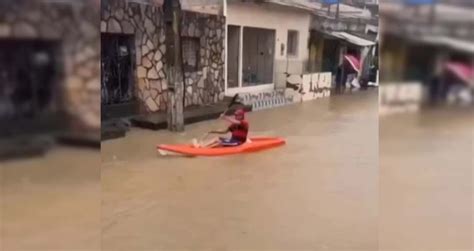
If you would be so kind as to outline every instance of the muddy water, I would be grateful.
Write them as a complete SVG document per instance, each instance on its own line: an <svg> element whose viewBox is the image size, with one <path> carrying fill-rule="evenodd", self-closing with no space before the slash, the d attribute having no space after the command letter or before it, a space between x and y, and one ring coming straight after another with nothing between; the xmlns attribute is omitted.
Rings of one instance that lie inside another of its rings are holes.
<svg viewBox="0 0 474 251"><path fill-rule="evenodd" d="M473 202L473 113L450 111L438 111L414 115L398 115L381 119L378 137L377 93L359 93L350 95L248 114L254 135L282 135L289 143L284 147L261 153L217 158L162 158L155 153L154 146L158 143L186 142L210 129L216 129L224 125L212 120L187 127L186 133L177 134L134 129L126 138L104 142L102 153L58 147L45 157L0 163L0 250L244 250L387 250L408 251L431 250L472 250ZM103 163L101 169L96 165L101 159Z"/></svg>
<svg viewBox="0 0 474 251"><path fill-rule="evenodd" d="M380 169L379 232L380 250L416 251L421 250L473 250L473 177L473 163L474 115L471 111L439 110L415 115L398 115L380 120Z"/></svg>
<svg viewBox="0 0 474 251"><path fill-rule="evenodd" d="M215 120L187 126L185 133L175 134L164 131L157 132L135 129L124 138L105 142L102 146L102 227L102 247L106 250L143 250L147 249L174 250L180 249L259 250L377 250L378 143L377 92L363 92L353 95L342 96L248 114L253 135L283 136L287 141L287 146L261 153L212 158L166 158L158 156L154 150L157 143L178 143L188 142L208 130L225 126Z"/></svg>
<svg viewBox="0 0 474 251"><path fill-rule="evenodd" d="M100 169L100 152L96 151L72 149L60 147L50 152L43 158L33 158L0 163L0 251L24 250L100 250Z"/></svg>

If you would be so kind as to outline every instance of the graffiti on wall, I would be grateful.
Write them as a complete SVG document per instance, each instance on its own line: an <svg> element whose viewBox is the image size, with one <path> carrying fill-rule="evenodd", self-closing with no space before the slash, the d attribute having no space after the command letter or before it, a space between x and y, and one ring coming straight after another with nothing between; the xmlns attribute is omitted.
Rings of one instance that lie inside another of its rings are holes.
<svg viewBox="0 0 474 251"><path fill-rule="evenodd" d="M269 108L277 107L289 104L312 100L319 98L327 97L330 95L331 83L331 73L314 73L312 74L305 74L301 75L295 74L287 76L287 84L285 90L277 90L260 92L244 93L239 95L243 103L247 105L251 105L253 110L259 110Z"/></svg>
<svg viewBox="0 0 474 251"><path fill-rule="evenodd" d="M331 83L332 77L330 72L326 72L322 73L298 74L289 74L287 77L285 93L285 97L288 101L293 102L301 102L329 96L330 95Z"/></svg>
<svg viewBox="0 0 474 251"><path fill-rule="evenodd" d="M412 83L389 83L381 85L379 92L379 113L382 115L404 112L413 112L418 110L422 101L423 91L421 83L414 82Z"/></svg>

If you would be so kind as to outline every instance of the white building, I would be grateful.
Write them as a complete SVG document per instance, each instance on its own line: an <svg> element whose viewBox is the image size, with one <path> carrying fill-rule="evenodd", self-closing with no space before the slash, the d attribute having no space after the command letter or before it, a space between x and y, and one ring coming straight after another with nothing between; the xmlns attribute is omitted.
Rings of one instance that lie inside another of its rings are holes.
<svg viewBox="0 0 474 251"><path fill-rule="evenodd" d="M270 91L285 88L287 74L303 74L308 57L308 43L312 9L304 4L298 5L288 5L283 1L237 1L227 0L224 8L227 22L227 44L226 95L232 95L236 93L252 93Z"/></svg>

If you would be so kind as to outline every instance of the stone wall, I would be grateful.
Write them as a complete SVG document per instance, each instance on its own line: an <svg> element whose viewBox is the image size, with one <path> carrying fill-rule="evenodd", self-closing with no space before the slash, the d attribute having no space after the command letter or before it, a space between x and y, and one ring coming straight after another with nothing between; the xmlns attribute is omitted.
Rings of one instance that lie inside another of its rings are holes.
<svg viewBox="0 0 474 251"><path fill-rule="evenodd" d="M123 34L134 35L135 39L132 55L134 55L135 75L135 95L142 101L145 108L149 111L157 111L161 109L166 109L167 97L167 85L164 64L164 54L166 53L165 40L162 18L163 14L160 8L152 5L133 3L127 3L123 0L110 0L102 2L100 28L101 32L106 33Z"/></svg>
<svg viewBox="0 0 474 251"><path fill-rule="evenodd" d="M0 39L6 39L51 40L57 42L59 46L58 63L57 67L60 72L60 95L63 107L71 116L74 122L70 124L80 127L85 127L96 130L100 129L100 41L98 24L99 20L99 13L98 6L91 1L76 1L57 3L52 2L48 3L37 1L5 1L0 6Z"/></svg>
<svg viewBox="0 0 474 251"><path fill-rule="evenodd" d="M165 55L166 51L163 12L162 7L157 5L134 3L128 3L124 0L104 0L101 16L101 32L108 33L129 34L135 36L135 50L131 53L135 54L135 79L136 95L148 112L166 111L168 100L168 86L165 69L166 65ZM187 12L183 13L182 26L182 36L199 38L200 46L198 71L185 73L186 83L185 89L186 95L185 106L216 103L224 98L224 29L225 21L224 16Z"/></svg>
<svg viewBox="0 0 474 251"><path fill-rule="evenodd" d="M200 59L198 72L185 72L186 84L186 94L185 106L208 104L215 103L223 100L224 96L224 82L225 52L224 48L225 38L225 17L191 12L186 12L182 21L182 36L193 37L200 38Z"/></svg>

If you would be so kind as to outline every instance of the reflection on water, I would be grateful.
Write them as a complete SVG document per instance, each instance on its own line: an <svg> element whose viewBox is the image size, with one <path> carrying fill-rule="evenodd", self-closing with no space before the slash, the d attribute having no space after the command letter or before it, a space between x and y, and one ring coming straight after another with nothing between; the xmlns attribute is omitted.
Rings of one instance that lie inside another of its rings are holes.
<svg viewBox="0 0 474 251"><path fill-rule="evenodd" d="M254 154L212 158L166 158L156 155L155 145L159 143L180 143L187 142L209 130L226 126L221 121L210 121L187 126L185 133L175 134L164 131L133 130L125 138L104 142L102 148L103 248L133 250L157 247L167 250L188 247L200 248L273 249L292 250L306 248L325 250L377 250L377 183L378 139L377 94L373 92L361 92L353 95L340 96L248 114L253 135L283 136L287 141L286 146Z"/></svg>
<svg viewBox="0 0 474 251"><path fill-rule="evenodd" d="M473 175L473 115L471 111L449 110L438 110L428 111L418 114L407 114L388 117L380 120L380 193L379 210L380 214L379 237L381 250L472 250Z"/></svg>

